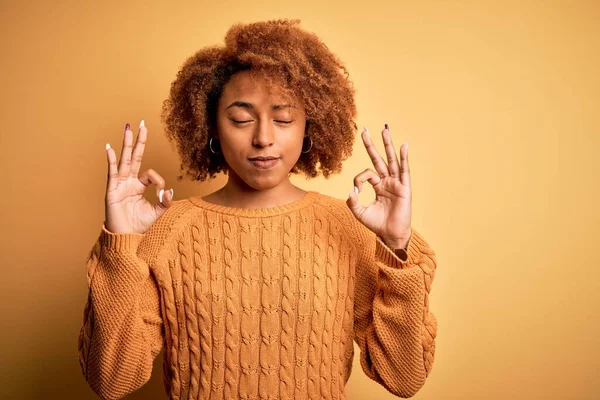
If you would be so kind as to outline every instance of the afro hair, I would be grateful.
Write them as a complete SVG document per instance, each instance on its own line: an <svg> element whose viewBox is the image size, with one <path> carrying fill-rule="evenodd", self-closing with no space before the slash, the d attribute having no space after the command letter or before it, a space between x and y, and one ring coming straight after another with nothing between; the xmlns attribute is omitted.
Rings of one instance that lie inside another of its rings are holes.
<svg viewBox="0 0 600 400"><path fill-rule="evenodd" d="M302 154L290 173L304 173L307 177L314 178L319 174L318 167L325 178L332 174L341 171L342 161L350 157L357 127L355 121L356 113L355 92L347 70L342 63L315 34L305 31L299 27L300 20L283 19L245 24L234 24L225 35L225 46L209 46L200 50L186 60L171 85L169 98L164 101L161 116L168 139L175 144L181 157L180 171L192 179L203 181L222 171L227 173L227 165L222 155L210 152L209 139L215 136L217 103L228 80L239 71L250 70L252 74L262 76L272 85L277 85L285 95L293 96L305 106L306 123L305 134L313 143L310 152Z"/></svg>

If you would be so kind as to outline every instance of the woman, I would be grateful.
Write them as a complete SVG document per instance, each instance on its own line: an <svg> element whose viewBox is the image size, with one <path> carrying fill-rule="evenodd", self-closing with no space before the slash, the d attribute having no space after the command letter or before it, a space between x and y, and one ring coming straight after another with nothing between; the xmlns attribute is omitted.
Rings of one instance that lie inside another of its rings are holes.
<svg viewBox="0 0 600 400"><path fill-rule="evenodd" d="M164 384L170 399L214 399L345 399L344 387L352 368L354 339L361 349L361 366L366 374L396 396L411 397L421 388L433 365L437 321L428 309L428 296L436 265L434 251L411 225L411 192L406 143L401 147L398 161L387 124L383 132L387 164L378 153L365 128L361 136L376 170L367 169L354 178L354 189L345 201L295 187L288 178L293 172L317 177L317 164L325 177L341 170L341 163L351 154L355 127L354 91L342 64L316 36L301 30L297 21L280 20L233 26L227 34L224 47L204 48L187 60L173 83L169 99L164 102L163 117L169 138L176 143L187 176L203 181L222 171L230 177L224 187L206 196L175 201L163 178L153 170L139 171L148 131L142 120L134 148L132 131L127 123L119 166L113 149L107 144L108 175L105 222L87 261L89 294L79 339L80 366L88 383L100 397L119 399L141 387L150 377L154 359L164 347ZM373 186L377 200L365 208L359 203L357 194L367 180ZM150 184L155 184L159 201L153 205L142 196Z"/></svg>

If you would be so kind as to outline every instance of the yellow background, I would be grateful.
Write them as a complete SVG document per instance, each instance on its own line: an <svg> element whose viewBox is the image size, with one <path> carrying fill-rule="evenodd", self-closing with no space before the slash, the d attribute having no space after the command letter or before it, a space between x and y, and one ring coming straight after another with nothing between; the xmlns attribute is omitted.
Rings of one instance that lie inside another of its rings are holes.
<svg viewBox="0 0 600 400"><path fill-rule="evenodd" d="M183 61L200 47L221 43L230 24L286 17L302 19L302 27L314 32L346 63L357 91L358 125L369 127L382 153L380 130L389 123L396 146L408 139L413 188L413 222L437 252L438 268L429 303L439 322L436 358L432 373L415 399L597 399L600 395L599 297L600 177L597 155L600 144L600 3L579 1L545 2L422 1L380 2L276 1L153 2L136 0L123 2L31 1L1 2L1 203L1 399L95 399L82 377L77 358L77 341L86 295L85 261L103 222L106 173L105 142L121 151L123 126L127 121L136 127L142 117L150 128L143 168L155 168L174 187L176 200L208 193L224 184L224 175L209 183L176 182L180 160L163 135L159 114L170 85ZM372 166L358 134L353 153L339 176L308 181L301 177L293 179L298 186L344 199L352 188L353 176ZM392 399L391 395L364 375L357 360L347 389L348 399ZM164 399L159 357L152 381L128 399ZM360 197L364 205L374 199L369 184Z"/></svg>

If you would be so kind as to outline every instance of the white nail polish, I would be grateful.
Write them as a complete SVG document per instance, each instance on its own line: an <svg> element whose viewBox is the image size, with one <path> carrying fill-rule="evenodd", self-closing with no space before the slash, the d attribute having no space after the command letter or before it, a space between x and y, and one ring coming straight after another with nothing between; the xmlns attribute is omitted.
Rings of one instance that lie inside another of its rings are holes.
<svg viewBox="0 0 600 400"><path fill-rule="evenodd" d="M143 119L142 119L139 126L140 128L145 126L145 123Z"/></svg>
<svg viewBox="0 0 600 400"><path fill-rule="evenodd" d="M163 200L164 189L161 189L159 193L159 200L162 204Z"/></svg>
<svg viewBox="0 0 600 400"><path fill-rule="evenodd" d="M355 185L354 187L354 191L357 195L359 192L359 191L357 187Z"/></svg>
<svg viewBox="0 0 600 400"><path fill-rule="evenodd" d="M368 128L365 126L364 129L368 136L369 135L370 135Z"/></svg>
<svg viewBox="0 0 600 400"><path fill-rule="evenodd" d="M170 189L171 193L171 199L175 198L174 197L174 192L173 188Z"/></svg>
<svg viewBox="0 0 600 400"><path fill-rule="evenodd" d="M111 148L110 144L108 143L106 143L105 149L107 150Z"/></svg>
<svg viewBox="0 0 600 400"><path fill-rule="evenodd" d="M408 149L408 141L405 142L406 146L406 149Z"/></svg>

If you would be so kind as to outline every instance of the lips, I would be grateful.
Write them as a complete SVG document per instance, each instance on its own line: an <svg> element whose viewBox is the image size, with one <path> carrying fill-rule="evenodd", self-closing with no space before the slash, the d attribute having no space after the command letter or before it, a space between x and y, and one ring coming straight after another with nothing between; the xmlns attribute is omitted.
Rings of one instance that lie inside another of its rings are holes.
<svg viewBox="0 0 600 400"><path fill-rule="evenodd" d="M250 161L266 161L278 159L280 157L265 156L267 157L259 156L261 157L257 157L249 158Z"/></svg>
<svg viewBox="0 0 600 400"><path fill-rule="evenodd" d="M266 170L271 168L275 166L279 162L280 158L274 157L255 157L257 158L249 159L249 160L252 165L257 168L262 170Z"/></svg>

